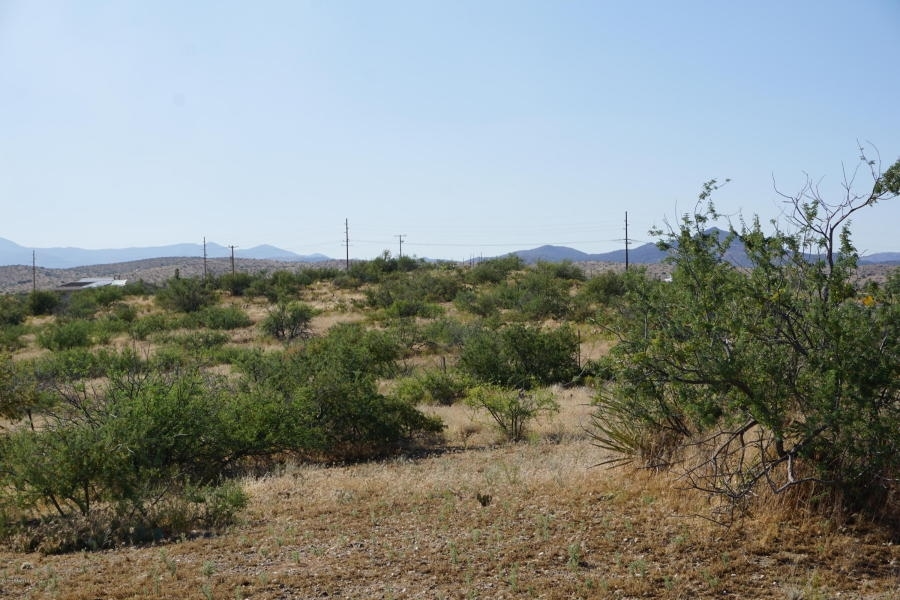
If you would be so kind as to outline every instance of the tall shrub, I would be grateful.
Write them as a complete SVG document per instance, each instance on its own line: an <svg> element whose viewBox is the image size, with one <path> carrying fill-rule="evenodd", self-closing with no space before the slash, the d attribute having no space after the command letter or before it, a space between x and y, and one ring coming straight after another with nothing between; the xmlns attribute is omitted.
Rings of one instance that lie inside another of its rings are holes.
<svg viewBox="0 0 900 600"><path fill-rule="evenodd" d="M900 160L882 175L876 174L871 192L852 195L836 206L825 203L811 186L789 200L795 231L764 234L758 221L724 233L711 227L718 215L711 204L686 216L660 245L671 251L672 283L633 280L617 330L621 341L613 350L616 384L600 397L596 419L598 443L610 449L635 455L656 466L678 462L695 487L740 503L767 487L776 494L802 485L830 493L818 495L822 507L879 510L895 485L900 467L900 306L888 294L875 298L857 294L852 281L858 259L845 220L858 210L897 195L900 188ZM705 203L717 186L711 181L700 196ZM735 257L745 255L750 266L739 266ZM696 444L698 451L680 452Z"/></svg>

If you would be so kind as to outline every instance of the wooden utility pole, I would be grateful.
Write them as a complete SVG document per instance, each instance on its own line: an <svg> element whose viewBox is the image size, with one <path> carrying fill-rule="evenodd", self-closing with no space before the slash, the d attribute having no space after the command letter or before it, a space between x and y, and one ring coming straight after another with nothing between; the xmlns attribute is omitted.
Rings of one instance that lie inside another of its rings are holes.
<svg viewBox="0 0 900 600"><path fill-rule="evenodd" d="M395 236L399 239L399 258L402 258L402 246L404 237L406 237L406 234L399 234Z"/></svg>
<svg viewBox="0 0 900 600"><path fill-rule="evenodd" d="M349 228L348 219L345 218L345 259L346 269L348 272L350 268L349 249Z"/></svg>
<svg viewBox="0 0 900 600"><path fill-rule="evenodd" d="M33 275L33 292L36 292L36 262L35 251L34 249L32 253L33 263L32 267Z"/></svg>
<svg viewBox="0 0 900 600"><path fill-rule="evenodd" d="M207 256L206 239L204 235L203 240L203 277L205 281L207 278Z"/></svg>
<svg viewBox="0 0 900 600"><path fill-rule="evenodd" d="M628 234L628 214L626 210L625 215L625 270L628 271L629 269L629 246L630 242Z"/></svg>
<svg viewBox="0 0 900 600"><path fill-rule="evenodd" d="M228 245L231 250L231 267L232 277L236 276L235 275L235 263L234 250L236 246L234 245Z"/></svg>

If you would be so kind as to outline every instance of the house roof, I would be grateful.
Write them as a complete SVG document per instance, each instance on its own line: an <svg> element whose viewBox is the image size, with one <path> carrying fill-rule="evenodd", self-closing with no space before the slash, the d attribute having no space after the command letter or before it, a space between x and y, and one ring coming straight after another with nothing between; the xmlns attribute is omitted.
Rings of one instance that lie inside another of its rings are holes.
<svg viewBox="0 0 900 600"><path fill-rule="evenodd" d="M76 281L62 284L56 289L63 290L71 290L91 288L110 286L125 286L128 281L124 279L104 278L83 278Z"/></svg>

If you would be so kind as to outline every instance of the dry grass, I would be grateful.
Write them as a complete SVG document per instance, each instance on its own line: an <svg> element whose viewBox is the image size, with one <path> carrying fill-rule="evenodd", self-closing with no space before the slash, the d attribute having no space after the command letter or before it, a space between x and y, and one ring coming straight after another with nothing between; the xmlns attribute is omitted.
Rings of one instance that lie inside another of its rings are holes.
<svg viewBox="0 0 900 600"><path fill-rule="evenodd" d="M182 540L163 545L58 556L0 553L0 596L14 598L517 598L833 598L896 598L900 593L900 549L874 530L861 526L841 531L818 519L790 516L788 509L775 505L726 529L697 516L710 508L702 497L676 489L668 476L624 469L593 468L604 457L580 428L589 413L589 394L583 390L558 390L563 411L556 418L536 428L531 443L494 446L498 439L488 423L464 407L431 408L448 421L447 445L428 456L342 466L286 465L280 472L243 482L252 500L240 524L221 536Z"/></svg>

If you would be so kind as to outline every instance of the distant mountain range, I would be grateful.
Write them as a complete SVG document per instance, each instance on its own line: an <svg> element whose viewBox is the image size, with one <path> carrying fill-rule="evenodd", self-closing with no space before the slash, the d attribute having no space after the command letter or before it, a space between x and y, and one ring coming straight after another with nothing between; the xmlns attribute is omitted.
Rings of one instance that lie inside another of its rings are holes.
<svg viewBox="0 0 900 600"><path fill-rule="evenodd" d="M83 249L71 247L27 248L0 237L0 265L31 265L34 260L38 266L48 268L68 268L95 265L127 262L154 258L175 257L202 257L204 253L203 244L189 243L151 247L135 247L120 249ZM243 258L281 261L286 262L320 262L332 259L321 254L301 255L269 245L261 245L246 249L235 248L234 253L235 258ZM206 254L207 258L226 258L231 256L231 248L214 243L206 243Z"/></svg>
<svg viewBox="0 0 900 600"><path fill-rule="evenodd" d="M605 253L589 254L567 247L546 245L529 250L518 251L510 253L518 256L527 263L531 264L539 261L554 262L570 261L575 262L590 262L588 261L622 263L626 262L626 253L624 249ZM636 264L656 264L660 262L667 256L667 252L662 251L653 243L647 243L628 250L628 262ZM860 257L860 264L875 264L900 263L900 252L884 252ZM741 266L750 266L743 246L739 241L735 241L730 248L726 256L727 260L734 264ZM714 228L709 231L717 231L720 236L724 236L728 233L718 228Z"/></svg>
<svg viewBox="0 0 900 600"><path fill-rule="evenodd" d="M167 257L203 257L203 244L189 243L150 247L135 247L120 249L83 249L71 247L27 248L0 237L0 265L31 265L33 256L37 266L58 269L117 263ZM551 262L601 262L624 263L626 259L625 249L604 253L590 254L564 246L543 245L534 249L511 252L529 264L540 261ZM322 254L302 255L270 245L260 245L247 249L235 248L234 254L235 258L314 263L335 260ZM655 244L649 243L628 250L628 261L635 264L657 264L665 258L666 253L658 249ZM861 264L900 263L900 252L888 252L868 255L861 258ZM227 258L231 256L231 248L214 243L206 243L206 254L208 258ZM746 264L743 247L737 244L730 250L729 259L736 264Z"/></svg>

